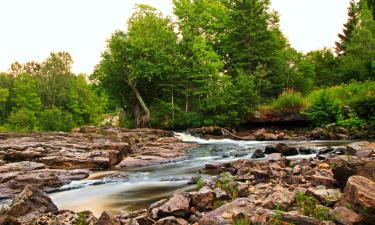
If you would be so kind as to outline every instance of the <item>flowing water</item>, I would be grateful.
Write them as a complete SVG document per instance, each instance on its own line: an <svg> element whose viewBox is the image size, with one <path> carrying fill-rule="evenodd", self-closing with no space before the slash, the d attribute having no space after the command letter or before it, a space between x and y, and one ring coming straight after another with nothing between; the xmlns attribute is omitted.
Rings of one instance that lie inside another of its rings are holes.
<svg viewBox="0 0 375 225"><path fill-rule="evenodd" d="M200 146L189 152L187 159L181 161L168 163L161 165L124 169L124 172L129 175L129 179L121 181L111 180L105 181L98 179L89 179L81 181L75 181L70 184L63 187L63 191L50 194L50 196L59 209L68 209L76 211L91 210L97 217L105 210L110 211L115 214L122 214L130 211L147 208L148 205L156 201L171 195L175 190L180 189L192 190L195 187L187 184L191 177L199 175L199 170L203 169L205 164L247 158L251 158L252 153L258 148L263 149L269 144L279 142L261 141L239 141L227 139L213 140L206 140L181 133L176 133L176 137L180 138L184 142L196 143ZM301 146L310 147L317 150L320 148L328 146L339 146L346 145L348 141L282 141L291 146ZM307 158L314 157L315 153L308 155L299 155L288 158ZM103 174L97 174L100 178Z"/></svg>

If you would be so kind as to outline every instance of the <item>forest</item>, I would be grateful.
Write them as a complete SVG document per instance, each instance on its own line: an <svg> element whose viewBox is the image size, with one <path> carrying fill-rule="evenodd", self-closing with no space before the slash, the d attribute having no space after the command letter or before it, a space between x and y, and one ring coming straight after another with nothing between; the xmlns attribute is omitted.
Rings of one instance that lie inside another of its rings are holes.
<svg viewBox="0 0 375 225"><path fill-rule="evenodd" d="M295 114L303 115L316 127L334 123L350 129L362 129L375 126L375 0L351 1L348 7L348 19L337 39L334 49L321 49L304 54L293 49L280 29L278 13L270 9L270 0L173 0L175 18L167 17L151 6L139 4L127 23L127 29L115 31L107 41L107 46L92 74L74 74L71 70L73 59L68 52L51 53L43 62L12 63L8 72L0 72L0 131L68 131L77 126L100 124L106 115L121 115L120 125L124 127L154 127L166 129L177 129L213 125L236 127L246 123L255 113L270 114L281 116Z"/></svg>

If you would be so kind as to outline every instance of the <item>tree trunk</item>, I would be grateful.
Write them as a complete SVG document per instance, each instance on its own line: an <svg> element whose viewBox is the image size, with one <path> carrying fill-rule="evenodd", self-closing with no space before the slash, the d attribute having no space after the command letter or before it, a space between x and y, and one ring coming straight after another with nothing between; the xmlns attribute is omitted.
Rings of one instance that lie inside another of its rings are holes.
<svg viewBox="0 0 375 225"><path fill-rule="evenodd" d="M187 113L189 110L189 98L188 94L186 94L185 99L185 112Z"/></svg>
<svg viewBox="0 0 375 225"><path fill-rule="evenodd" d="M128 84L132 90L136 97L143 109L146 114L146 116L147 116L149 120L150 118L150 111L140 94L136 87L135 86L131 81L127 81Z"/></svg>

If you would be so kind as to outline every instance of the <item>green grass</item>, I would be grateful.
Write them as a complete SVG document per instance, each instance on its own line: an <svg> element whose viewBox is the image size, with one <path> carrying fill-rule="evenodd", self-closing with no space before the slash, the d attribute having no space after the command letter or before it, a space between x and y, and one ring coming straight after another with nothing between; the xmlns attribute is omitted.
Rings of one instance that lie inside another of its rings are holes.
<svg viewBox="0 0 375 225"><path fill-rule="evenodd" d="M204 179L200 176L198 177L197 178L196 183L196 187L198 190L202 188L203 188L205 183L204 184Z"/></svg>
<svg viewBox="0 0 375 225"><path fill-rule="evenodd" d="M307 105L307 102L301 93L293 91L294 90L286 90L276 99L271 103L271 105L272 109L283 114L292 113L298 113L302 111Z"/></svg>

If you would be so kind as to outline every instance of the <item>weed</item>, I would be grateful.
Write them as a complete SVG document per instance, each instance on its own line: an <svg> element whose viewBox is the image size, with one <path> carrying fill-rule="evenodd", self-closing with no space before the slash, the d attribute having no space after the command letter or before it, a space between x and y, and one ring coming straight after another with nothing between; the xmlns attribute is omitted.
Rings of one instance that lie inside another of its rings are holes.
<svg viewBox="0 0 375 225"><path fill-rule="evenodd" d="M203 186L204 188L204 183L205 185L204 180L200 175L198 178L197 176L196 183L196 187L198 190L202 188Z"/></svg>
<svg viewBox="0 0 375 225"><path fill-rule="evenodd" d="M351 203L347 202L349 203L346 203L346 208L348 209L352 209L353 208Z"/></svg>
<svg viewBox="0 0 375 225"><path fill-rule="evenodd" d="M244 215L240 215L242 216L236 216L236 217L232 219L232 224L235 225L250 225L251 223L251 221L249 217Z"/></svg>
<svg viewBox="0 0 375 225"><path fill-rule="evenodd" d="M237 185L235 181L233 176L229 173L222 173L216 184L216 187L223 189L225 191L230 194L233 199L237 197L238 197L238 192Z"/></svg>
<svg viewBox="0 0 375 225"><path fill-rule="evenodd" d="M80 212L79 211L78 216L76 220L76 224L74 225L88 225L87 218L87 214L84 212Z"/></svg>

